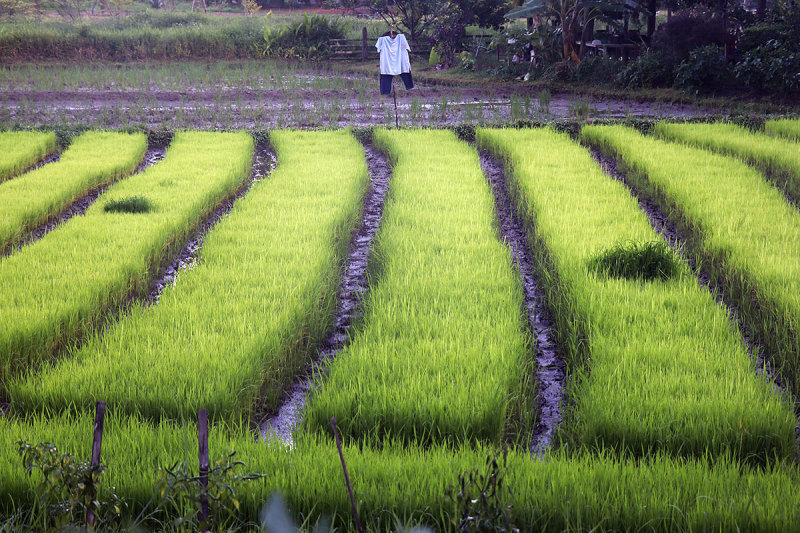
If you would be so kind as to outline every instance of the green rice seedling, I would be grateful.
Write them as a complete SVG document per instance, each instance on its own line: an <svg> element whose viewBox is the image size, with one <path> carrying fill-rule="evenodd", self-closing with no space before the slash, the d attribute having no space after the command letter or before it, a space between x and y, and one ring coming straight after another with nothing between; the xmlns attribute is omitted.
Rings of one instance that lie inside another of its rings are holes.
<svg viewBox="0 0 800 533"><path fill-rule="evenodd" d="M676 458L659 454L639 461L603 452L599 454L553 452L533 462L526 450L510 450L505 461L504 487L511 488L511 495L500 499L521 531L794 531L800 506L797 466L781 462L759 468L742 464L727 455L713 460ZM449 486L459 484L459 475L482 465L494 449L482 444L459 446L407 446L387 441L378 447L346 442L343 448L361 519L370 531L394 529L393 517L447 530L455 510L444 494ZM209 451L212 458L232 449L249 471L267 475L238 496L242 517L255 521L264 503L276 490L286 495L290 509L299 516L331 516L339 531L355 531L338 451L329 439L306 434L290 450L277 443L257 442L242 429L215 425L210 429ZM197 475L197 429L195 424L178 425L168 420L155 424L133 417L118 416L110 406L104 429L102 459L107 467L102 481L129 503L123 524L129 521L151 530L161 530L176 516L153 513L159 506L157 469L185 461L193 475ZM54 443L60 451L87 460L93 423L92 412L0 419L0 499L9 511L29 505L32 486L42 479L27 475L17 455L17 440Z"/></svg>
<svg viewBox="0 0 800 533"><path fill-rule="evenodd" d="M767 134L777 137L784 137L796 141L800 141L800 119L781 119L779 120L767 120L764 127Z"/></svg>
<svg viewBox="0 0 800 533"><path fill-rule="evenodd" d="M53 152L56 147L55 132L44 133L36 132L1 132L0 137L0 182L13 177L23 172Z"/></svg>
<svg viewBox="0 0 800 533"><path fill-rule="evenodd" d="M233 194L250 174L253 149L252 139L245 133L205 133L179 132L175 137L163 161L132 177L116 184L80 217L74 217L60 229L0 261L0 284L3 288L3 297L0 301L0 322L4 326L0 336L0 383L5 391L10 376L24 374L99 327L104 319L134 296L146 295L152 279L172 253L180 248L205 215L210 214L218 203ZM103 210L104 198L121 198L145 195L158 208L146 214L107 213Z"/></svg>
<svg viewBox="0 0 800 533"><path fill-rule="evenodd" d="M603 449L611 448L634 456L665 453L681 456L732 455L756 461L793 455L795 418L790 403L776 394L767 379L758 376L726 309L716 303L711 293L700 286L685 264L674 259L624 186L604 175L587 150L572 142L567 135L547 129L521 130L478 130L476 140L506 162L507 178L529 232L530 242L555 321L557 335L563 347L572 379L570 405L559 433L563 444ZM623 267L621 277L595 272L599 261ZM664 269L670 263L671 276L648 276ZM637 244L634 254L626 242L656 244Z"/></svg>
<svg viewBox="0 0 800 533"><path fill-rule="evenodd" d="M129 213L146 213L151 211L154 207L150 201L145 196L134 196L116 200L110 200L103 205L104 212Z"/></svg>
<svg viewBox="0 0 800 533"><path fill-rule="evenodd" d="M45 166L18 178L0 184L0 204L3 208L0 218L0 253L8 250L23 239L28 231L60 213L76 200L93 190L132 172L143 158L147 145L146 136L142 134L127 134L107 132L87 132L74 139L67 150L61 156L58 162Z"/></svg>
<svg viewBox="0 0 800 533"><path fill-rule="evenodd" d="M659 122L655 128L655 135L661 138L678 141L738 158L762 170L771 178L795 201L800 201L800 144L789 140L771 137L762 133L753 132L740 126L728 123L694 124L682 124Z"/></svg>
<svg viewBox="0 0 800 533"><path fill-rule="evenodd" d="M270 132L270 140L277 151L279 166L270 179L258 183L206 237L196 267L182 274L174 288L166 290L155 307L133 309L132 314L88 341L84 347L54 367L11 385L13 401L22 408L56 411L70 405L91 406L96 398L103 398L119 412L139 413L148 418L192 419L199 408L207 408L211 418L248 419L260 395L259 411L276 409L282 392L305 366L332 321L336 290L350 234L360 216L362 200L368 180L363 148L348 132Z"/></svg>
<svg viewBox="0 0 800 533"><path fill-rule="evenodd" d="M684 232L698 261L725 290L752 332L773 357L786 386L795 395L799 393L800 355L800 264L800 214L786 202L782 194L763 180L760 173L738 160L695 148L648 138L628 127L586 127L582 133L583 139L617 159L643 194L653 198Z"/></svg>
<svg viewBox="0 0 800 533"><path fill-rule="evenodd" d="M370 266L372 285L365 309L362 328L330 365L330 374L310 400L306 415L309 429L330 432L330 419L335 415L342 435L348 440L393 438L407 442L478 441L500 442L506 429L529 439L525 427L533 422L531 386L529 368L532 341L524 314L521 285L506 247L499 242L494 228L494 200L481 170L476 152L448 130L374 130L373 141L395 164L383 221L373 252L376 259Z"/></svg>
<svg viewBox="0 0 800 533"><path fill-rule="evenodd" d="M537 94L538 109L541 116L545 117L550 115L550 110L551 94L548 89L543 89Z"/></svg>

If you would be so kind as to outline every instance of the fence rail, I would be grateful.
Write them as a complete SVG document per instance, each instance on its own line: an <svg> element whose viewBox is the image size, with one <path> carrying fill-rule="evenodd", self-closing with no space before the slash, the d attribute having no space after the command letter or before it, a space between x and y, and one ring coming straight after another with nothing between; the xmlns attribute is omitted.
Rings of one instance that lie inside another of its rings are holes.
<svg viewBox="0 0 800 533"><path fill-rule="evenodd" d="M353 39L331 39L327 42L332 53L331 60L355 60L366 61L375 59L379 59L379 54L373 43L368 40L366 27L362 27L362 37ZM411 55L426 57L430 54L430 51L434 44L433 40L429 39L421 39L411 43Z"/></svg>

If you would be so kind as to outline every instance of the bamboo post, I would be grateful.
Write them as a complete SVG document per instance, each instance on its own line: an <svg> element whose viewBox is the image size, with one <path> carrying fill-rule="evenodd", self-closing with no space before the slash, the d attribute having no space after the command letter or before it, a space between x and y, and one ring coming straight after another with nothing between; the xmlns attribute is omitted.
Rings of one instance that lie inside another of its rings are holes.
<svg viewBox="0 0 800 533"><path fill-rule="evenodd" d="M362 38L361 42L362 46L362 62L366 62L368 58L367 37L367 29L365 25L362 29Z"/></svg>
<svg viewBox="0 0 800 533"><path fill-rule="evenodd" d="M360 521L350 481L348 472L343 454L341 440L338 431L335 417L331 417L331 423L341 461L345 479L357 528L359 533L363 533L364 531Z"/></svg>
<svg viewBox="0 0 800 533"><path fill-rule="evenodd" d="M201 408L198 413L198 428L199 450L199 468L200 480L204 491L201 495L201 509L200 520L202 532L208 531L208 516L209 512L207 495L205 492L208 486L208 474L210 465L209 461L208 440L208 418L206 408Z"/></svg>
<svg viewBox="0 0 800 533"><path fill-rule="evenodd" d="M96 403L96 412L94 424L91 462L91 466L96 466L100 463L100 459L102 442L102 437L106 404L103 400ZM92 510L88 509L87 511L86 520L88 526L94 527L95 521L95 516Z"/></svg>

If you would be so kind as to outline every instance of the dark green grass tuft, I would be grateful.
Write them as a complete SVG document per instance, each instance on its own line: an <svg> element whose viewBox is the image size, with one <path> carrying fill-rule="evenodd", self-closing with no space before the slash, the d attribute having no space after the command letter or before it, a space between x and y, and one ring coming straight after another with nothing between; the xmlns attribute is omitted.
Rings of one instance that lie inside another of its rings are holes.
<svg viewBox="0 0 800 533"><path fill-rule="evenodd" d="M608 276L649 281L656 279L665 280L671 278L679 272L679 261L666 242L660 241L653 241L641 243L630 241L625 243L620 243L609 249L605 250L590 260L590 269Z"/></svg>
<svg viewBox="0 0 800 533"><path fill-rule="evenodd" d="M136 196L115 200L110 200L104 207L104 212L125 213L146 213L153 210L153 204L146 198L142 196Z"/></svg>

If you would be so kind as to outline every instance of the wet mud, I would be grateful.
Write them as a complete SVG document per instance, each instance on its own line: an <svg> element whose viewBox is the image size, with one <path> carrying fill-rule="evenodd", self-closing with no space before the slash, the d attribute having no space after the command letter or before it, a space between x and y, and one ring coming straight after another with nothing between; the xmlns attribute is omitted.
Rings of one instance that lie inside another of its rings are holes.
<svg viewBox="0 0 800 533"><path fill-rule="evenodd" d="M145 305L149 306L157 304L162 293L168 286L174 286L180 273L185 270L190 269L197 264L198 252L202 245L205 236L218 222L229 214L237 200L246 194L254 184L268 177L276 165L276 156L268 145L258 145L255 149L251 176L234 194L216 208L214 212L203 221L195 234L174 257L171 263L161 270L151 285L149 293L145 301Z"/></svg>
<svg viewBox="0 0 800 533"><path fill-rule="evenodd" d="M28 172L39 169L45 165L52 163L58 162L61 156L61 151L55 151L37 163L26 172Z"/></svg>
<svg viewBox="0 0 800 533"><path fill-rule="evenodd" d="M309 391L314 387L314 376L323 375L327 366L348 341L353 321L363 312L362 303L367 289L367 267L374 238L381 223L385 199L391 175L391 169L384 155L372 146L366 144L365 149L370 178L370 184L363 201L363 219L351 237L345 262L345 267L338 293L333 327L323 340L316 355L304 374L292 384L276 413L265 418L259 425L261 438L268 441L276 439L290 446L293 441L293 431L299 424Z"/></svg>
<svg viewBox="0 0 800 533"><path fill-rule="evenodd" d="M541 289L533 268L533 257L528 244L526 230L509 196L503 165L496 159L486 152L480 152L480 160L483 171L492 188L501 239L509 246L512 258L518 269L521 279L529 326L535 339L535 353L539 419L531 441L531 452L540 456L552 445L555 432L562 418L561 403L563 398L566 373L566 366L555 341L554 322L545 305L545 294Z"/></svg>
<svg viewBox="0 0 800 533"><path fill-rule="evenodd" d="M781 393L785 390L779 375L775 369L773 361L765 347L754 339L746 321L743 320L738 308L730 299L728 289L712 277L708 271L699 267L693 256L687 239L661 209L652 201L643 197L627 177L624 172L620 171L615 160L602 154L599 150L591 148L592 156L608 176L624 184L634 198L638 201L640 209L645 213L652 227L665 238L673 250L686 261L701 285L711 292L717 303L725 307L731 320L737 322L743 343L755 365L757 374L765 373L775 386L776 392ZM800 436L800 424L795 430Z"/></svg>
<svg viewBox="0 0 800 533"><path fill-rule="evenodd" d="M113 128L136 122L158 128L166 122L194 128L256 128L383 125L394 120L392 98L379 96L377 78L358 80L352 89L211 89L196 91L0 91L0 95L8 120L34 124L56 121L66 123L94 123ZM690 117L710 114L716 110L684 104L589 97L554 93L545 109L538 107L538 88L523 85L492 87L447 87L427 84L421 80L413 90L397 90L397 105L399 120L403 125L445 126L466 123L480 124L525 120L563 119L572 117L578 108L590 118L619 119L633 117Z"/></svg>
<svg viewBox="0 0 800 533"><path fill-rule="evenodd" d="M49 233L67 222L73 217L83 215L94 204L98 197L108 190L116 181L97 188L75 201L67 208L58 215L50 219L28 232L23 240L0 255L0 259L14 253L22 248L39 240ZM134 172L136 174L153 165L165 157L165 148L148 148L142 161ZM40 165L46 164L43 161Z"/></svg>

